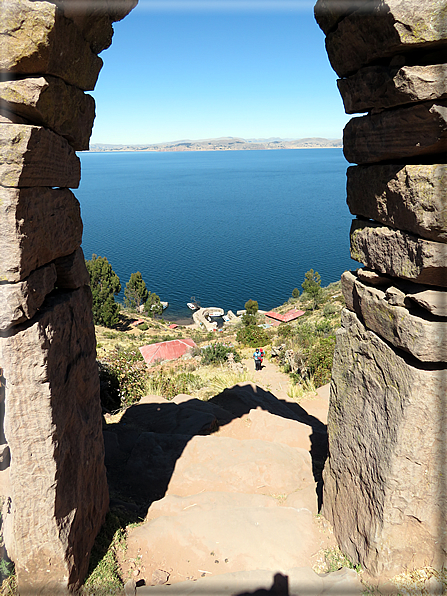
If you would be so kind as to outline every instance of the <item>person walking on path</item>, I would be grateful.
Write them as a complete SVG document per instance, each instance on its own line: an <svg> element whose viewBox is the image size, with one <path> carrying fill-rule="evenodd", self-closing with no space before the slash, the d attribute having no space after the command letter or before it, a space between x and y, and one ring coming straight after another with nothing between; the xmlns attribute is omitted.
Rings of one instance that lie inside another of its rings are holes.
<svg viewBox="0 0 447 596"><path fill-rule="evenodd" d="M261 370L262 358L259 348L256 348L256 349L253 355L254 360L255 364L255 370L257 371Z"/></svg>

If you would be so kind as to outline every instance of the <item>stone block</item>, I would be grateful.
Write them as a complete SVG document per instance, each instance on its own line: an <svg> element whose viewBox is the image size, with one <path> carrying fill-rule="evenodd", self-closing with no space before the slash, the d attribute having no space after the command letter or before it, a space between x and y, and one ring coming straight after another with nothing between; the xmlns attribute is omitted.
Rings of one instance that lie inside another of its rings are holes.
<svg viewBox="0 0 447 596"><path fill-rule="evenodd" d="M95 103L93 98L72 85L68 85L61 79L50 76L44 77L32 77L0 82L0 102L5 109L26 119L31 123L45 127L64 137L76 151L87 150L95 116Z"/></svg>
<svg viewBox="0 0 447 596"><path fill-rule="evenodd" d="M434 315L441 317L447 317L447 291L433 290L426 290L406 295L414 302Z"/></svg>
<svg viewBox="0 0 447 596"><path fill-rule="evenodd" d="M34 271L23 281L16 283L12 283L0 284L0 331L4 331L10 327L32 318L43 303L47 295L53 290L57 276L55 264L51 263L40 268Z"/></svg>
<svg viewBox="0 0 447 596"><path fill-rule="evenodd" d="M352 214L371 219L391 227L411 232L424 238L440 242L447 242L447 166L443 164L417 165L392 165L350 166L347 171L347 203Z"/></svg>
<svg viewBox="0 0 447 596"><path fill-rule="evenodd" d="M377 66L365 67L353 75L337 81L338 88L342 97L346 113L350 114L372 110L376 111L415 102L436 100L447 97L447 64L435 64L437 65L393 67Z"/></svg>
<svg viewBox="0 0 447 596"><path fill-rule="evenodd" d="M347 306L359 315L366 327L394 346L404 350L422 362L447 362L447 322L431 317L425 311L421 311L416 314L401 306L392 305L400 291L396 288L392 288L386 292L378 288L370 287L362 283L350 272L345 272L342 276L342 287ZM404 303L404 293L400 292L401 298L400 304Z"/></svg>
<svg viewBox="0 0 447 596"><path fill-rule="evenodd" d="M84 38L88 41L93 52L97 54L111 45L113 33L112 23L123 19L136 5L138 0L104 0L101 2L92 2L92 0L58 0L55 2L64 12L65 16L73 20L81 31Z"/></svg>
<svg viewBox="0 0 447 596"><path fill-rule="evenodd" d="M80 246L82 239L82 223L79 203L71 191L67 189L35 188L0 188L0 281L17 282L26 279L32 271L60 257L71 254Z"/></svg>
<svg viewBox="0 0 447 596"><path fill-rule="evenodd" d="M351 119L345 127L343 134L343 152L348 162L360 164L374 163L387 160L392 160L447 153L447 100L432 102L426 102L393 110L381 112Z"/></svg>
<svg viewBox="0 0 447 596"><path fill-rule="evenodd" d="M54 262L56 268L57 276L56 284L58 289L76 289L85 285L90 285L90 277L86 267L84 255L82 249L78 248L74 253L66 256L57 258Z"/></svg>
<svg viewBox="0 0 447 596"><path fill-rule="evenodd" d="M354 220L351 227L351 257L369 268L391 276L409 280L423 284L447 287L447 244L422 239L412 234L373 223L360 220Z"/></svg>
<svg viewBox="0 0 447 596"><path fill-rule="evenodd" d="M80 162L73 149L64 138L43 127L17 124L0 124L0 185L7 187L24 187L41 186L77 188L80 180Z"/></svg>
<svg viewBox="0 0 447 596"><path fill-rule="evenodd" d="M360 9L366 10L372 4L371 0L317 0L314 9L315 18L322 31L326 34L335 29L338 23L342 18L351 13Z"/></svg>
<svg viewBox="0 0 447 596"><path fill-rule="evenodd" d="M447 23L445 17L445 0L375 0L365 3L365 7L344 17L333 32L328 33L326 40L326 47L329 59L333 68L340 77L345 77L378 60L422 48L427 51L447 44Z"/></svg>
<svg viewBox="0 0 447 596"><path fill-rule="evenodd" d="M76 591L87 572L90 552L96 535L105 518L108 505L108 491L105 471L98 370L96 362L95 337L91 311L91 291L85 286L73 292L59 292L48 298L33 320L15 327L9 337L0 338L0 354L6 386L5 435L11 451L10 477L11 489L11 507L5 521L6 548L15 562L19 592L23 594L67 594L69 589Z"/></svg>
<svg viewBox="0 0 447 596"><path fill-rule="evenodd" d="M66 82L84 90L94 89L103 61L93 53L88 43L72 20L65 17L57 7L49 2L35 2L27 0L15 0L14 2L2 1L0 27L0 72L8 72L22 75L26 74L53 75L61 78Z"/></svg>
<svg viewBox="0 0 447 596"><path fill-rule="evenodd" d="M422 367L406 358L361 324L356 314L344 309L342 317L342 326L338 332L333 365L328 423L330 456L324 470L323 515L333 524L334 533L341 548L355 564L360 563L365 570L374 575L390 576L429 564L436 566L446 561L446 488L444 473L447 455L444 438L447 419L446 399L447 376L446 365Z"/></svg>

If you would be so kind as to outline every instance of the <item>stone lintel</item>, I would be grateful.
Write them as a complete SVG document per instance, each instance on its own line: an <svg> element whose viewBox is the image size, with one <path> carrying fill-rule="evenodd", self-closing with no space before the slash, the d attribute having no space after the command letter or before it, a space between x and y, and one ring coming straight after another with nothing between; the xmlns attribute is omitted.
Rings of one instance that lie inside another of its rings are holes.
<svg viewBox="0 0 447 596"><path fill-rule="evenodd" d="M337 81L338 88L342 97L346 113L351 114L373 110L377 111L410 103L447 98L447 64L435 64L437 65L392 67L378 66L365 67L353 75Z"/></svg>
<svg viewBox="0 0 447 596"><path fill-rule="evenodd" d="M35 2L27 0L15 0L14 2L2 1L0 28L0 72L6 73L43 75L48 74L60 77L66 82L84 90L93 90L103 63L100 57L94 54L78 28L72 20L65 17L55 5L49 2Z"/></svg>
<svg viewBox="0 0 447 596"><path fill-rule="evenodd" d="M352 214L374 220L388 226L410 232L426 239L441 242L447 242L447 164L415 165L392 165L350 166L347 171L347 203Z"/></svg>
<svg viewBox="0 0 447 596"><path fill-rule="evenodd" d="M11 452L10 476L11 490L11 507L5 520L5 539L8 552L15 561L19 592L23 594L66 594L79 588L88 568L90 552L96 535L104 520L108 505L108 491L105 471L98 370L96 362L95 342L90 289L85 286L73 292L59 292L49 297L32 321L15 327L10 337L0 338L0 360L6 385L5 435Z"/></svg>
<svg viewBox="0 0 447 596"><path fill-rule="evenodd" d="M447 287L447 244L422 239L412 234L380 225L373 222L358 220L353 220L351 228L351 257L369 268L391 276L409 280L417 283L438 286Z"/></svg>
<svg viewBox="0 0 447 596"><path fill-rule="evenodd" d="M349 121L345 127L343 134L343 152L348 162L360 164L376 163L382 161L417 157L426 155L441 154L447 152L447 100L438 100L434 102L425 102L396 109L354 118Z"/></svg>
<svg viewBox="0 0 447 596"><path fill-rule="evenodd" d="M404 350L422 362L447 362L447 344L445 340L447 336L447 321L436 319L423 310L416 315L405 307L405 294L396 288L386 292L381 289L364 285L352 272L345 272L342 276L342 290L348 307L361 317L366 327L396 347Z"/></svg>
<svg viewBox="0 0 447 596"><path fill-rule="evenodd" d="M341 77L348 76L380 59L388 58L417 49L429 50L447 46L447 25L444 12L445 8L444 0L387 0L383 2L377 1L366 3L367 9L361 9L344 17L335 29L326 36L326 47L329 59L334 70Z"/></svg>
<svg viewBox="0 0 447 596"><path fill-rule="evenodd" d="M63 256L70 255L80 246L82 239L82 223L79 202L69 189L33 188L0 188L0 252L1 258L0 281L18 282L28 277L34 270Z"/></svg>
<svg viewBox="0 0 447 596"><path fill-rule="evenodd" d="M356 563L371 574L388 577L426 565L428 560L435 567L445 562L446 527L445 510L446 498L444 476L446 453L444 437L447 420L446 396L447 366L419 366L400 354L374 333L363 326L356 314L345 309L342 314L342 326L338 332L333 366L328 420L329 456L324 471L323 515L333 524L334 533L341 548Z"/></svg>
<svg viewBox="0 0 447 596"><path fill-rule="evenodd" d="M87 150L95 116L95 103L93 98L72 85L67 85L62 79L50 76L44 77L30 77L9 81L0 82L0 101L2 108L20 116L37 125L43 126L64 137L76 151Z"/></svg>

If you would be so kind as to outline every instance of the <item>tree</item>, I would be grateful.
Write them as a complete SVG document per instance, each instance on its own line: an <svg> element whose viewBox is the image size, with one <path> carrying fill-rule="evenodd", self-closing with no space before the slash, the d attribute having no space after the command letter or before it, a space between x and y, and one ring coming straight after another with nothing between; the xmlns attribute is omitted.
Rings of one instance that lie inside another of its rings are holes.
<svg viewBox="0 0 447 596"><path fill-rule="evenodd" d="M298 288L294 288L292 292L292 296L295 300L296 299L299 297L300 293L299 289Z"/></svg>
<svg viewBox="0 0 447 596"><path fill-rule="evenodd" d="M111 327L119 322L119 306L115 301L114 296L121 291L121 285L118 277L105 257L99 257L93 253L91 261L86 261L86 265L90 278L90 284L93 300L93 307L92 305L94 324Z"/></svg>
<svg viewBox="0 0 447 596"><path fill-rule="evenodd" d="M305 281L301 284L304 292L311 298L312 302L312 309L314 310L318 307L322 300L323 292L321 286L321 277L318 272L317 272L312 269L305 273Z"/></svg>
<svg viewBox="0 0 447 596"><path fill-rule="evenodd" d="M247 314L251 314L254 315L257 313L258 309L258 302L250 299L245 304L245 309Z"/></svg>
<svg viewBox="0 0 447 596"><path fill-rule="evenodd" d="M148 298L149 294L145 283L140 272L139 271L131 274L129 282L127 282L124 292L124 303L126 307L132 310L138 310L141 305L145 304Z"/></svg>
<svg viewBox="0 0 447 596"><path fill-rule="evenodd" d="M154 293L148 292L148 297L146 301L144 306L145 310L150 317L154 317L163 313L163 307L161 303L160 299L158 295Z"/></svg>

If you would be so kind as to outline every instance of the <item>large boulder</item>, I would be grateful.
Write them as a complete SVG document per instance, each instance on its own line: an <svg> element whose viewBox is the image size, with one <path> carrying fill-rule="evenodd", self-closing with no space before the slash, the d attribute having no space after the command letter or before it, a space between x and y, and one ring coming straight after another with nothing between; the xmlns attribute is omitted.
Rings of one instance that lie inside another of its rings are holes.
<svg viewBox="0 0 447 596"><path fill-rule="evenodd" d="M446 164L410 165L389 165L352 166L347 169L347 203L352 214L376 221L388 226L413 233L423 238L440 242L447 242L447 213L446 206L447 168Z"/></svg>
<svg viewBox="0 0 447 596"><path fill-rule="evenodd" d="M0 71L22 75L26 74L53 75L61 78L66 82L84 90L93 90L103 63L100 57L94 54L78 28L71 19L64 17L62 12L51 2L37 2L26 0L16 0L12 2L3 2L0 23Z"/></svg>
<svg viewBox="0 0 447 596"><path fill-rule="evenodd" d="M447 25L444 13L445 9L444 0L366 0L360 9L344 17L333 31L328 33L326 40L326 47L329 59L333 68L340 77L345 77L378 60L421 48L428 50L447 45ZM348 7L352 3L348 0ZM354 5L358 5L357 0Z"/></svg>
<svg viewBox="0 0 447 596"><path fill-rule="evenodd" d="M1 262L0 281L16 282L26 279L32 271L58 258L71 254L80 246L82 239L82 224L79 202L69 189L33 188L8 188L0 187L0 246Z"/></svg>
<svg viewBox="0 0 447 596"><path fill-rule="evenodd" d="M372 110L381 110L415 102L441 99L447 97L447 64L436 64L423 66L404 66L400 67L372 66L363 68L353 75L337 81L338 88L342 97L346 113L350 114Z"/></svg>
<svg viewBox="0 0 447 596"><path fill-rule="evenodd" d="M343 151L348 162L362 164L430 155L441 154L447 151L447 102L442 99L434 102L425 102L413 105L400 109L381 112L351 119L345 127L343 134Z"/></svg>
<svg viewBox="0 0 447 596"><path fill-rule="evenodd" d="M90 551L108 507L108 491L105 472L98 371L95 355L95 338L91 310L91 291L86 286L73 292L59 292L48 298L32 321L13 328L9 336L0 338L0 360L6 385L5 434L11 453L10 475L11 489L11 502L5 522L5 539L8 552L14 561L20 590L24 594L66 594L69 586L73 589L79 587L88 569Z"/></svg>
<svg viewBox="0 0 447 596"><path fill-rule="evenodd" d="M404 350L424 362L447 362L447 323L419 311L418 315L412 313L404 306L395 306L386 299L390 295L381 289L365 285L350 272L345 272L342 276L342 282L343 294L347 303L360 317L364 321L365 326L396 347Z"/></svg>
<svg viewBox="0 0 447 596"><path fill-rule="evenodd" d="M67 85L62 79L52 76L40 77L27 77L9 81L0 81L0 101L3 108L26 119L34 124L43 126L64 137L76 151L87 150L95 116L95 103L93 98L72 85Z"/></svg>
<svg viewBox="0 0 447 596"><path fill-rule="evenodd" d="M74 150L64 138L43 127L17 124L0 124L0 184L5 187L62 187L77 188L80 180L80 161Z"/></svg>
<svg viewBox="0 0 447 596"><path fill-rule="evenodd" d="M330 453L324 472L323 515L333 524L336 537L343 551L370 573L391 576L404 570L422 567L429 561L435 567L444 561L447 529L444 474L446 459L444 439L447 416L445 405L445 389L447 385L446 364L424 368L399 353L362 324L355 313L344 309L341 328L338 332L333 368L328 424Z"/></svg>
<svg viewBox="0 0 447 596"><path fill-rule="evenodd" d="M447 244L422 239L412 234L397 230L367 221L353 220L351 228L351 257L372 269L392 276L410 280L418 283L438 286L447 287Z"/></svg>

